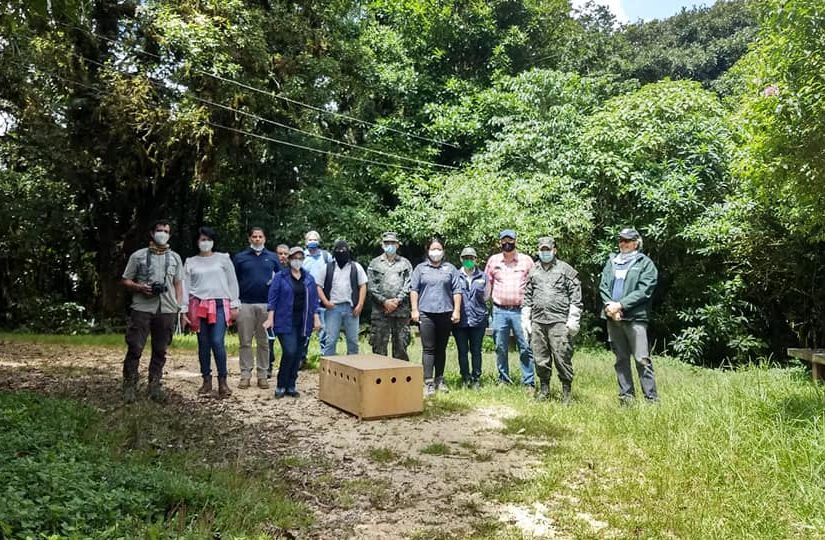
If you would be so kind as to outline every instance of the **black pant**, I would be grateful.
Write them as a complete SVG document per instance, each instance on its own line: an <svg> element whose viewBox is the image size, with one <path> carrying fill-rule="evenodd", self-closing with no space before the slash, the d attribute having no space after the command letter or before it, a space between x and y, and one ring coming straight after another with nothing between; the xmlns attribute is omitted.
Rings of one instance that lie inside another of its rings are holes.
<svg viewBox="0 0 825 540"><path fill-rule="evenodd" d="M458 352L458 359L460 371L462 379L465 383L471 382L477 382L480 380L482 367L482 344L486 329L485 325L480 327L457 327L453 328L453 334L455 339ZM470 365L468 359L468 353L472 359L472 370L470 370Z"/></svg>
<svg viewBox="0 0 825 540"><path fill-rule="evenodd" d="M442 313L431 313L421 312L420 317L420 333L423 351L422 360L425 381L433 379L433 370L436 378L443 377L446 360L446 347L450 336L452 325L450 312Z"/></svg>
<svg viewBox="0 0 825 540"><path fill-rule="evenodd" d="M154 313L131 310L127 323L126 335L127 351L124 361L123 376L125 381L137 381L138 377L139 362L148 337L151 333L152 352L149 367L149 380L161 380L166 358L166 351L172 340L173 335L177 320L177 313Z"/></svg>

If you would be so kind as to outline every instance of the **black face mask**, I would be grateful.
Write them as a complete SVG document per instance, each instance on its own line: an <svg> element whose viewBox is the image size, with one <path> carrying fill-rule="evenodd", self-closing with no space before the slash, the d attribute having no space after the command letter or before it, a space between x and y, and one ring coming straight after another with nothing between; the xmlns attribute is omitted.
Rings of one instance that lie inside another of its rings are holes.
<svg viewBox="0 0 825 540"><path fill-rule="evenodd" d="M350 255L348 251L336 251L333 255L334 258L339 267L342 268L348 263L350 259Z"/></svg>
<svg viewBox="0 0 825 540"><path fill-rule="evenodd" d="M503 251L508 252L512 252L515 248L515 243L507 242L501 244L501 247Z"/></svg>

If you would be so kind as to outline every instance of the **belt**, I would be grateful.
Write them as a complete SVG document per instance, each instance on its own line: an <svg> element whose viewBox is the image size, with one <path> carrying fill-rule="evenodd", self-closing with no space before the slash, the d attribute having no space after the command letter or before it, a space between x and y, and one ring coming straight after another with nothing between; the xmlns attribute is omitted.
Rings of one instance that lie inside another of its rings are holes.
<svg viewBox="0 0 825 540"><path fill-rule="evenodd" d="M506 306L495 303L493 303L494 307L504 310L511 311L517 311L521 309L521 305Z"/></svg>

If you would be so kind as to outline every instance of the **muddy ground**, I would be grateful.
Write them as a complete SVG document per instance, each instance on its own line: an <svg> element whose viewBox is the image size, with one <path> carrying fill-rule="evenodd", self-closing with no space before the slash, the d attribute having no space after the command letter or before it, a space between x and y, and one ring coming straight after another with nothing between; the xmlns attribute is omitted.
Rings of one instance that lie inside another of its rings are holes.
<svg viewBox="0 0 825 540"><path fill-rule="evenodd" d="M299 377L300 398L273 399L271 391L254 388L238 390L237 358L230 358L230 380L234 395L224 400L196 396L201 380L195 351L172 351L166 365L165 384L172 398L166 406L178 414L179 428L165 440L148 442L168 446L214 445L224 459L242 463L272 463L272 477L286 478L292 496L303 500L314 513L314 523L308 531L277 531L278 535L315 538L352 538L461 537L496 522L522 529L527 536L560 537L538 512L498 503L492 495L500 486L529 479L537 467L541 446L553 443L503 433L504 420L516 412L501 406L455 411L433 402L422 416L368 421L361 421L318 400L318 372L302 371ZM28 389L85 400L102 409L130 414L118 397L123 350L0 342L0 389Z"/></svg>

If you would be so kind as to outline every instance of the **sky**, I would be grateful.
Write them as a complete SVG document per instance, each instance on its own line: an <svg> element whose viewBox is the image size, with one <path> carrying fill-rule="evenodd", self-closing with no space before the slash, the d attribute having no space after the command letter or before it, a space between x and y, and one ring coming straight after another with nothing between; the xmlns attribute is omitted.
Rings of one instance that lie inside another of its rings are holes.
<svg viewBox="0 0 825 540"><path fill-rule="evenodd" d="M709 0L593 0L598 4L606 5L613 13L619 22L634 22L640 19L647 20L666 18L680 12L682 8L690 8L695 5L700 6L712 5L713 1ZM587 0L573 0L572 4L574 8L584 5Z"/></svg>

